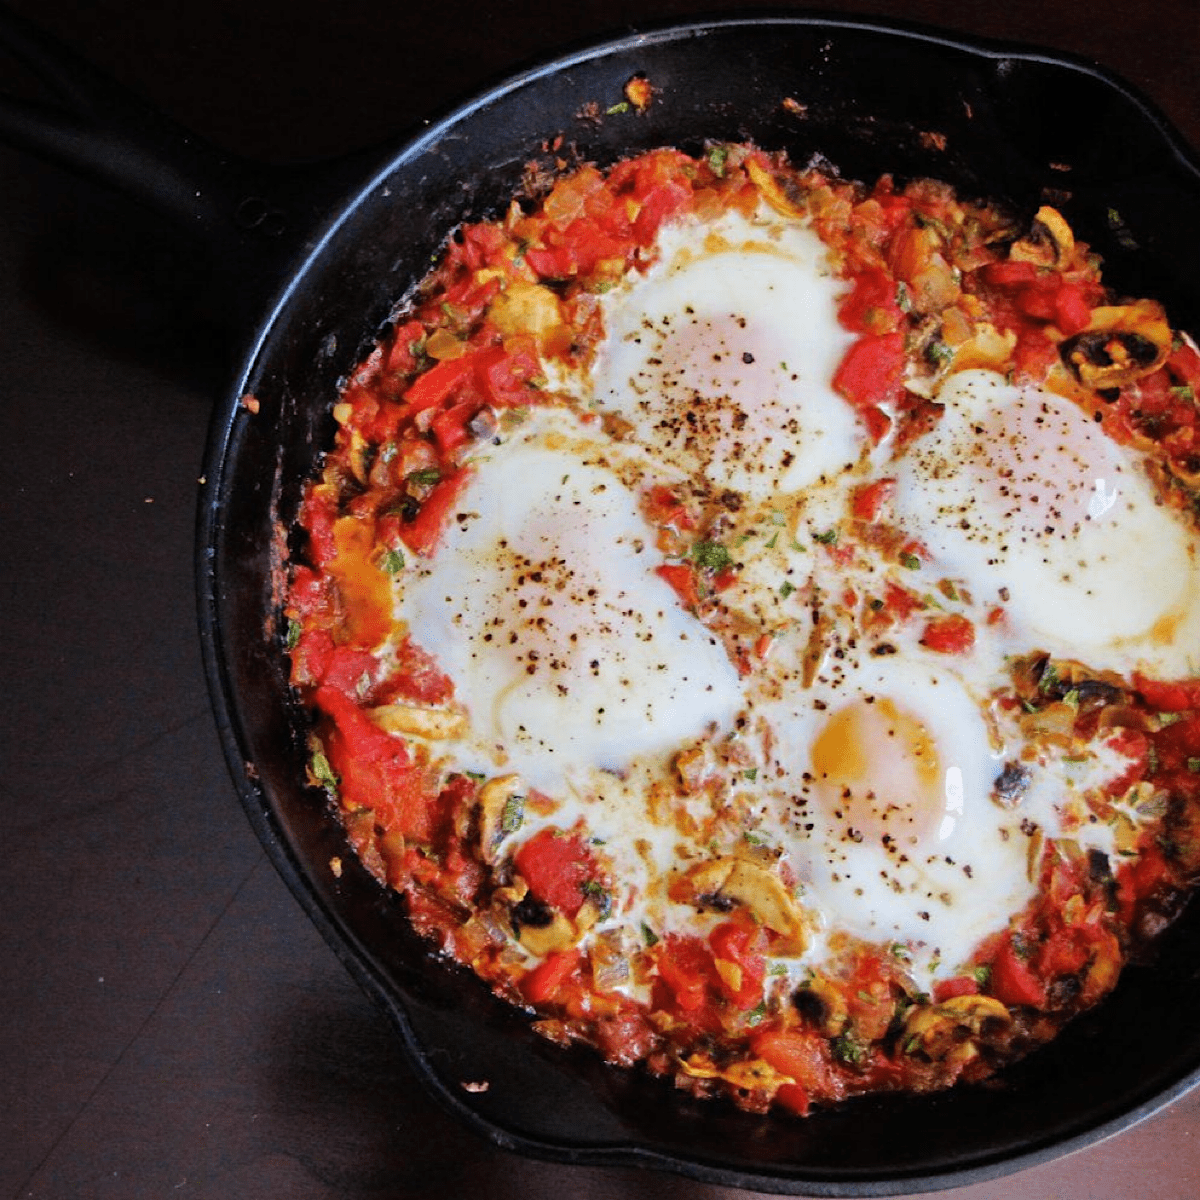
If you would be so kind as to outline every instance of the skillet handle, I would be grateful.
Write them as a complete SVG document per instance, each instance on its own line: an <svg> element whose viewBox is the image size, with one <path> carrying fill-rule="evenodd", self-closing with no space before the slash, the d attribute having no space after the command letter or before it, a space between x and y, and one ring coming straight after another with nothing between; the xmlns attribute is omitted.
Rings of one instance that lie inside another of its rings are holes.
<svg viewBox="0 0 1200 1200"><path fill-rule="evenodd" d="M261 316L266 301L277 291L305 246L315 240L352 179L361 180L380 155L368 152L314 167L267 167L224 153L178 125L79 57L75 52L0 3L0 46L31 70L50 93L52 101L35 101L0 92L0 139L122 192L170 219L202 244L212 260L212 275L203 282L209 297L197 296L200 306L220 312L228 324L241 330Z"/></svg>

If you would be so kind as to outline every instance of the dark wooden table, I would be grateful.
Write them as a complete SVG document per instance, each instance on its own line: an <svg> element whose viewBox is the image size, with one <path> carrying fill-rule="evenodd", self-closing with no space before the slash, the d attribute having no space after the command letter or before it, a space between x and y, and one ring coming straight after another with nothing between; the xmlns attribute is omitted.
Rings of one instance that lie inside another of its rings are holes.
<svg viewBox="0 0 1200 1200"><path fill-rule="evenodd" d="M319 939L266 860L237 804L213 730L194 628L191 556L196 485L210 404L225 370L202 330L148 296L177 269L170 255L119 202L53 168L0 148L0 526L3 839L0 843L0 1196L64 1199L164 1197L317 1200L417 1197L733 1197L735 1193L633 1171L571 1168L523 1160L480 1141L425 1100L387 1025ZM388 138L514 64L581 36L689 11L687 3L620 0L542 6L522 0L442 0L422 7L357 0L206 0L180 7L129 0L21 0L13 4L181 122L225 148L277 162L330 155ZM1192 145L1200 145L1200 14L1192 0L1012 0L879 3L827 2L824 9L894 16L1070 51L1103 62L1155 99ZM959 1193L974 1200L1013 1198L1180 1200L1200 1195L1200 1093L1113 1139L1071 1157ZM4 59L0 82L22 79Z"/></svg>

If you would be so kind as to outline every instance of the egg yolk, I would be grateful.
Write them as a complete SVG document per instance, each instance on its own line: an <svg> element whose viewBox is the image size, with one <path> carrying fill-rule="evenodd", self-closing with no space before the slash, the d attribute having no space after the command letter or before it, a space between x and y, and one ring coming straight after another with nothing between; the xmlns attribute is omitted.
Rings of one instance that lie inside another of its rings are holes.
<svg viewBox="0 0 1200 1200"><path fill-rule="evenodd" d="M876 842L885 838L908 846L942 834L947 818L956 807L955 780L962 772L942 770L935 740L921 721L885 696L856 700L831 714L810 747L817 795L829 819L845 826L852 839L868 838Z"/></svg>

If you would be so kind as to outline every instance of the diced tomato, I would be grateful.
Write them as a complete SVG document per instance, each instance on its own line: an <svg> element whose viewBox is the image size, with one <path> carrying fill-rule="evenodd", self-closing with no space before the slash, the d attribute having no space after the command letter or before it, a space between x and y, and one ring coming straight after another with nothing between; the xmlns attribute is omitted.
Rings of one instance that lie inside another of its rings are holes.
<svg viewBox="0 0 1200 1200"><path fill-rule="evenodd" d="M1024 1005L1042 1007L1046 1001L1045 987L1036 977L1028 964L1019 957L1014 947L1012 936L1006 934L993 961L989 985L991 994L1008 1006Z"/></svg>
<svg viewBox="0 0 1200 1200"><path fill-rule="evenodd" d="M970 620L961 614L951 614L932 618L926 624L920 640L921 645L938 653L953 654L964 654L973 647L975 639L974 626Z"/></svg>
<svg viewBox="0 0 1200 1200"><path fill-rule="evenodd" d="M690 610L696 609L701 602L695 573L688 564L663 564L656 568L656 573L670 584L677 594L685 607Z"/></svg>
<svg viewBox="0 0 1200 1200"><path fill-rule="evenodd" d="M809 1098L813 1092L823 1096L836 1096L836 1089L827 1057L827 1043L822 1036L814 1032L795 1030L768 1030L756 1035L751 1042L752 1052L781 1074L791 1077L797 1090L780 1088L777 1098L788 1107L802 1113L807 1111Z"/></svg>
<svg viewBox="0 0 1200 1200"><path fill-rule="evenodd" d="M1068 336L1081 332L1091 324L1092 310L1083 288L1074 284L1063 284L1056 293L1054 299L1054 323L1061 332Z"/></svg>
<svg viewBox="0 0 1200 1200"><path fill-rule="evenodd" d="M973 976L964 975L940 981L934 985L933 996L936 1003L942 1003L948 999L959 996L976 994L980 991L977 979Z"/></svg>
<svg viewBox="0 0 1200 1200"><path fill-rule="evenodd" d="M662 224L671 217L688 210L692 202L692 189L681 182L669 180L656 186L644 196L633 226L633 234L639 245L648 246L653 242Z"/></svg>
<svg viewBox="0 0 1200 1200"><path fill-rule="evenodd" d="M1009 289L1026 287L1036 282L1042 270L1034 263L1016 260L1008 260L986 264L980 271L988 284L1000 288Z"/></svg>
<svg viewBox="0 0 1200 1200"><path fill-rule="evenodd" d="M559 245L531 247L524 252L524 261L539 279L548 280L568 279L576 274L577 264L573 252L567 247Z"/></svg>
<svg viewBox="0 0 1200 1200"><path fill-rule="evenodd" d="M436 548L451 512L468 480L470 471L460 470L436 483L412 521L401 525L399 533L406 546L415 553L427 557L431 556Z"/></svg>
<svg viewBox="0 0 1200 1200"><path fill-rule="evenodd" d="M378 703L389 703L401 698L420 704L434 705L444 703L452 697L454 690L452 682L442 671L434 657L417 645L408 637L395 650L394 671L377 686Z"/></svg>
<svg viewBox="0 0 1200 1200"><path fill-rule="evenodd" d="M897 332L880 335L865 335L852 344L841 361L833 380L834 389L857 409L865 410L897 400L902 392L906 361L903 335Z"/></svg>
<svg viewBox="0 0 1200 1200"><path fill-rule="evenodd" d="M293 683L299 686L313 686L320 682L325 675L330 657L334 649L334 641L331 633L323 629L306 629L301 634L290 652L292 667L291 677Z"/></svg>
<svg viewBox="0 0 1200 1200"><path fill-rule="evenodd" d="M503 348L483 352L476 361L481 385L488 399L497 407L512 407L529 403L531 399L531 382L541 374L542 367L531 345L513 349Z"/></svg>
<svg viewBox="0 0 1200 1200"><path fill-rule="evenodd" d="M1133 679L1135 689L1146 703L1156 710L1162 712L1183 712L1200 706L1200 683L1160 682L1135 672Z"/></svg>
<svg viewBox="0 0 1200 1200"><path fill-rule="evenodd" d="M924 602L918 595L889 581L885 584L884 601L884 608L887 613L899 621L906 619L914 612L925 608Z"/></svg>
<svg viewBox="0 0 1200 1200"><path fill-rule="evenodd" d="M852 498L852 515L859 519L869 521L877 520L886 505L891 501L896 489L896 480L892 478L884 478L868 484L861 485L855 489Z"/></svg>
<svg viewBox="0 0 1200 1200"><path fill-rule="evenodd" d="M688 530L694 528L695 523L684 505L678 498L672 489L664 485L655 485L649 492L644 502L645 515L652 524L663 526L671 525L680 530Z"/></svg>
<svg viewBox="0 0 1200 1200"><path fill-rule="evenodd" d="M1089 961L1091 950L1091 938L1086 930L1075 927L1065 927L1055 931L1039 949L1037 956L1038 973L1044 978L1050 979L1079 972Z"/></svg>
<svg viewBox="0 0 1200 1200"><path fill-rule="evenodd" d="M404 394L407 412L411 415L442 404L463 381L471 377L475 368L473 355L469 354L439 362L415 381Z"/></svg>
<svg viewBox="0 0 1200 1200"><path fill-rule="evenodd" d="M1138 902L1152 895L1172 878L1170 867L1160 849L1153 844L1144 848L1135 862L1122 864L1117 872L1117 893L1122 919L1128 923L1133 920Z"/></svg>
<svg viewBox="0 0 1200 1200"><path fill-rule="evenodd" d="M521 992L530 1004L543 1004L552 1000L563 986L577 971L582 957L577 948L567 950L551 952L544 961L526 975L520 985Z"/></svg>
<svg viewBox="0 0 1200 1200"><path fill-rule="evenodd" d="M339 646L331 650L321 677L321 682L340 691L352 699L359 698L372 687L379 663L377 657L372 653L349 646Z"/></svg>
<svg viewBox="0 0 1200 1200"><path fill-rule="evenodd" d="M390 373L406 375L414 371L419 363L413 349L425 336L424 326L418 321L412 320L395 329L383 364L384 370Z"/></svg>
<svg viewBox="0 0 1200 1200"><path fill-rule="evenodd" d="M660 979L670 991L676 1006L683 1014L697 1015L710 1001L710 988L717 986L715 967L709 950L697 936L669 934L658 946L655 959Z"/></svg>
<svg viewBox="0 0 1200 1200"><path fill-rule="evenodd" d="M404 741L389 734L374 724L370 717L342 692L329 686L321 686L314 695L315 705L333 721L333 727L324 737L326 755L333 770L339 778L339 799L347 810L370 809L379 824L417 842L429 842L434 834L435 814L424 791L424 776L412 759Z"/></svg>
<svg viewBox="0 0 1200 1200"><path fill-rule="evenodd" d="M734 1006L744 1011L753 1008L761 999L765 967L766 931L747 917L721 923L709 934L709 944L713 954L721 991Z"/></svg>
<svg viewBox="0 0 1200 1200"><path fill-rule="evenodd" d="M879 335L893 332L899 327L904 315L897 302L895 280L881 268L868 268L856 275L852 292L838 303L838 318L843 327L855 332Z"/></svg>
<svg viewBox="0 0 1200 1200"><path fill-rule="evenodd" d="M466 424L479 410L480 406L478 402L472 399L453 405L437 414L430 423L430 429L442 455L447 456L470 439Z"/></svg>
<svg viewBox="0 0 1200 1200"><path fill-rule="evenodd" d="M597 868L593 857L580 837L555 828L545 828L524 843L515 855L516 867L535 898L573 918L582 906L586 897L584 885L596 877Z"/></svg>

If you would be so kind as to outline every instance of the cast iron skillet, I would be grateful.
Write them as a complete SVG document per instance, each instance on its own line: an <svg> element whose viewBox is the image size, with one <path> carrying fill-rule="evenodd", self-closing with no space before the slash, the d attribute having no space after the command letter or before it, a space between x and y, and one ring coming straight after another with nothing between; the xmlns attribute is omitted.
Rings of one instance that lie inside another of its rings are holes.
<svg viewBox="0 0 1200 1200"><path fill-rule="evenodd" d="M1121 290L1163 299L1178 326L1200 333L1200 168L1161 116L1120 82L1092 66L1058 56L889 25L791 14L697 20L570 52L484 91L395 149L316 173L262 171L226 159L128 100L16 21L4 20L7 40L57 91L55 109L4 103L0 129L9 139L111 179L174 214L218 251L222 303L247 309L245 362L214 416L199 515L198 582L201 632L217 721L240 797L274 863L353 975L384 1006L430 1091L474 1128L506 1147L566 1163L648 1165L713 1183L821 1196L884 1195L962 1185L1046 1160L1114 1133L1170 1102L1200 1080L1200 908L1193 904L1167 935L1155 962L1128 970L1115 994L1046 1049L1008 1071L999 1085L935 1096L869 1098L803 1121L743 1114L721 1103L696 1103L643 1074L604 1067L590 1051L564 1052L538 1040L524 1015L494 1000L469 974L433 958L405 925L399 903L358 868L320 794L305 787L303 722L289 693L279 634L274 573L301 490L331 432L328 408L338 388L453 226L501 211L533 163L551 168L555 156L604 164L660 144L698 150L706 139L753 140L803 163L820 154L849 177L933 175L1029 214L1048 197L1107 259L1106 277ZM648 113L610 112L633 74L648 76L656 97ZM347 865L339 879L328 866L335 855Z"/></svg>

